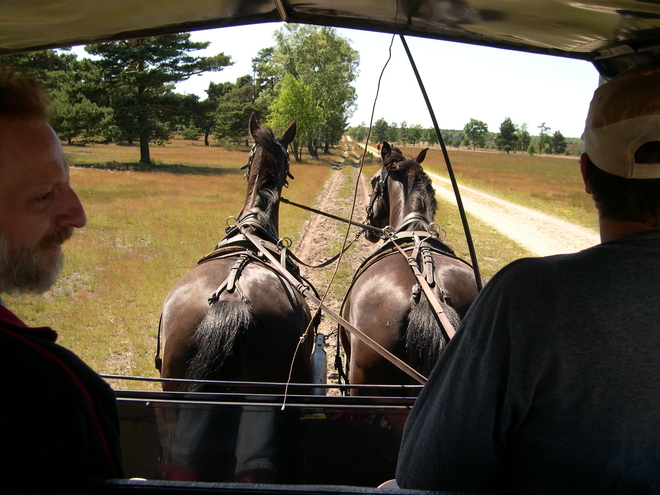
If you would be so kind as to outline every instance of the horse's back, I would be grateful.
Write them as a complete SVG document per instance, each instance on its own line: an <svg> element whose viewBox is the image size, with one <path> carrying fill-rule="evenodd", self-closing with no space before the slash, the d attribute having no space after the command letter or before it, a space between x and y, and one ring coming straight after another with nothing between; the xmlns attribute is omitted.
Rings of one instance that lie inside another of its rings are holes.
<svg viewBox="0 0 660 495"><path fill-rule="evenodd" d="M234 309L242 305L250 321L244 324L250 328L243 328L242 349L235 371L236 378L245 381L286 381L290 363L299 340L309 324L311 317L306 302L283 277L258 262L251 262L240 268L233 284L227 285L227 280L236 264L236 256L208 261L198 265L180 279L172 288L165 299L161 320L163 363L161 377L183 378L187 376L189 364L199 351L199 338L194 335L203 323L208 326L214 311L219 314L216 319L227 319L226 325L238 325ZM299 380L308 379L309 345L301 346L295 369ZM214 304L209 304L209 298L219 290L219 298Z"/></svg>
<svg viewBox="0 0 660 495"><path fill-rule="evenodd" d="M425 313L427 333L440 332L431 308L420 291L418 281L406 259L397 252L378 259L362 271L354 281L344 301L342 316L353 325L397 357L407 362L410 358L405 335L410 331L411 322L419 321L419 313ZM442 301L455 310L459 318L463 317L477 294L477 289L473 269L462 260L439 252L433 252L434 272L432 289L437 299ZM410 377L356 337L344 336L342 340L350 357L350 383L411 383Z"/></svg>

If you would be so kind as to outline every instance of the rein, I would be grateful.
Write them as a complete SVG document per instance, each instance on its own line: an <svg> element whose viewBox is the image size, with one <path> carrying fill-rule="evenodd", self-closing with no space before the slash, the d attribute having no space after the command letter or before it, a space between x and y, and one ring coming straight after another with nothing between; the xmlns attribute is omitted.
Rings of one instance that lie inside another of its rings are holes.
<svg viewBox="0 0 660 495"><path fill-rule="evenodd" d="M301 260L291 252L290 255L295 261L299 264L313 269L326 267L335 261L353 245L364 231L365 230L371 230L376 232L381 236L385 235L383 229L368 224L357 222L307 206L291 201L281 196L280 201L286 204L321 215L356 226L361 227L361 230L356 233L354 239L349 243L338 253L329 259L322 263L317 265L311 265Z"/></svg>
<svg viewBox="0 0 660 495"><path fill-rule="evenodd" d="M383 229L373 226L369 224L362 223L347 219L307 206L294 202L282 197L280 200L281 202L315 213L320 214L327 217L365 229L374 231L382 235L383 233Z"/></svg>
<svg viewBox="0 0 660 495"><path fill-rule="evenodd" d="M251 234L240 224L236 224L242 235L252 242L257 249L270 261L274 269L287 279L298 292L321 308L338 323L357 337L363 342L375 351L391 362L404 372L423 385L428 379L397 357L392 354L376 342L325 305L317 296L309 293L309 287L302 283L291 274L264 246L262 240Z"/></svg>

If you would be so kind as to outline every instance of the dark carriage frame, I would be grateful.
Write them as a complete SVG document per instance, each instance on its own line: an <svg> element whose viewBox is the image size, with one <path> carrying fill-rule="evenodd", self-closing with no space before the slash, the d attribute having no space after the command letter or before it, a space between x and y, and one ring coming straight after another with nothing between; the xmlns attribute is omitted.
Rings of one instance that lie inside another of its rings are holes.
<svg viewBox="0 0 660 495"><path fill-rule="evenodd" d="M103 2L84 0L9 0L4 2L0 17L0 55L203 29L282 21L385 32L584 60L592 63L605 80L638 63L660 65L660 5L646 0L518 0L385 0L378 2L367 0L162 0L107 0ZM342 494L383 493L373 488L338 486L322 483L290 485L241 485L229 483L117 480L93 483L56 484L25 480L19 484L2 486L4 492L65 494L178 493L228 494L233 493L315 493ZM118 390L118 399L126 431L153 437L153 409L161 404L213 404L232 410L250 404L272 410L281 407L282 396L257 397L248 395L179 396L168 393ZM337 414L348 410L377 415L395 408L405 412L414 402L402 389L401 398L360 398L316 396L301 397L294 394L286 400L293 414ZM402 489L399 493L417 493Z"/></svg>

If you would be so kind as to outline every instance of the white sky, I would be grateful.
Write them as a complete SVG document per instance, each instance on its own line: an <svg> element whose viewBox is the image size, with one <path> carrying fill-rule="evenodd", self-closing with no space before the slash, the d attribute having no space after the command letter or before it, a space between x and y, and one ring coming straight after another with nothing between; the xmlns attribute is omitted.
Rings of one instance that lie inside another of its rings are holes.
<svg viewBox="0 0 660 495"><path fill-rule="evenodd" d="M407 41L431 101L440 127L446 129L462 129L470 118L485 121L490 131L497 132L502 121L509 116L516 125L527 123L530 134L538 134L537 126L544 122L553 132L559 129L565 137L581 137L590 100L598 84L598 73L590 62L411 37L406 37ZM230 55L235 64L219 72L195 76L177 85L177 92L198 94L203 99L209 82L235 81L240 76L252 73L251 61L261 48L274 45L273 33L282 23L270 23L192 32L192 40L212 42L207 50L194 52L195 55L213 55L220 52ZM391 60L384 75L373 121L383 117L389 122L416 124L431 128L432 122L401 42L397 34L394 41ZM350 121L351 125L369 122L379 75L386 60L392 35L345 29L338 29L339 34L349 39L352 45L360 54L360 75L354 83L358 95L356 112Z"/></svg>

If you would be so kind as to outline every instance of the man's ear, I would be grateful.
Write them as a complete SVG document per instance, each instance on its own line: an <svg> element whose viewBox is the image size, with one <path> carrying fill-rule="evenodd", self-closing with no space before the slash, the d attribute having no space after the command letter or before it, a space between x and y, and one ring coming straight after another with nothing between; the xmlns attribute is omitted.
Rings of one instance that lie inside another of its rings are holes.
<svg viewBox="0 0 660 495"><path fill-rule="evenodd" d="M588 156L585 152L580 155L580 170L583 180L585 191L586 193L591 195L592 193L589 183L589 167L590 161Z"/></svg>

